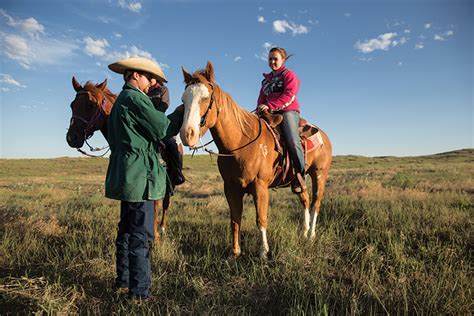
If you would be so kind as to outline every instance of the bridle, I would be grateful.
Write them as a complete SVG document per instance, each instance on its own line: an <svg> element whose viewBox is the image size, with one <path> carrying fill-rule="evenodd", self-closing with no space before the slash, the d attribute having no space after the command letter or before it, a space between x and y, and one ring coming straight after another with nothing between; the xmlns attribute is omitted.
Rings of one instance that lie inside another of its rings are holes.
<svg viewBox="0 0 474 316"><path fill-rule="evenodd" d="M208 82L207 84L212 88L212 91L209 104L204 114L201 118L200 124L199 139L201 146L190 148L193 150L192 157L198 149L204 148L202 149L212 155L216 155L222 157L231 157L235 156L235 152L244 148L255 142L260 136L262 132L262 127L259 121L259 132L256 138L248 143L242 146L231 151L229 154L217 153L205 147L215 141L212 140L203 145L202 139L202 135L201 130L206 124L208 115L213 106L215 100L214 93L214 85ZM216 104L217 112L216 119L221 111ZM192 83L186 84L186 88Z"/></svg>
<svg viewBox="0 0 474 316"><path fill-rule="evenodd" d="M200 124L200 128L204 127L206 124L208 115L210 110L211 110L215 100L214 93L214 86L210 83L208 83L212 89L212 93L211 93L209 105L204 114L201 118ZM219 109L217 106L217 117L219 114Z"/></svg>
<svg viewBox="0 0 474 316"><path fill-rule="evenodd" d="M105 107L107 100L105 94L101 103L97 103L96 111L90 120L88 120L78 115L73 114L71 118L71 124L74 119L77 119L87 125L84 129L84 141L89 147L89 151L94 152L101 151L107 149L107 151L100 155L92 155L85 152L79 148L77 150L81 153L87 156L94 157L103 157L110 150L109 146L105 146L100 148L96 147L96 148L92 147L87 141L93 136L94 132L94 127L100 118L105 119L106 111ZM86 94L89 95L89 91L82 90L76 93L76 97Z"/></svg>

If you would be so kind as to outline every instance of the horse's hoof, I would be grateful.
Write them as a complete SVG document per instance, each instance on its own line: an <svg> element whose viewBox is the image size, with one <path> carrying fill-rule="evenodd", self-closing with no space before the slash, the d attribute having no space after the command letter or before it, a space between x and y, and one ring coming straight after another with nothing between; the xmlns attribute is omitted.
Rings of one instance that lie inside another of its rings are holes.
<svg viewBox="0 0 474 316"><path fill-rule="evenodd" d="M308 239L308 231L304 231L303 236L305 239Z"/></svg>

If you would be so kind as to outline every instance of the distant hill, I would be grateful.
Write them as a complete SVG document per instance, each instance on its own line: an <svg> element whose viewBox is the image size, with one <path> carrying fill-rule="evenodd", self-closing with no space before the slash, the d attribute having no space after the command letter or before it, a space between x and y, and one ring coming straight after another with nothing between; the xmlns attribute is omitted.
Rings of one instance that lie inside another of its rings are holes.
<svg viewBox="0 0 474 316"><path fill-rule="evenodd" d="M469 148L465 149L462 149L446 152L429 155L426 157L438 157L442 156L449 157L474 157L474 148Z"/></svg>

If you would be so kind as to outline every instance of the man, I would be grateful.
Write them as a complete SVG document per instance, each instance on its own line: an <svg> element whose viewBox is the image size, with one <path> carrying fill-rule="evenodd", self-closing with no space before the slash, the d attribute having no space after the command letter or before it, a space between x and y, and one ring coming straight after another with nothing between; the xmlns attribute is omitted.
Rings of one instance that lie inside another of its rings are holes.
<svg viewBox="0 0 474 316"><path fill-rule="evenodd" d="M157 111L147 95L152 78L166 82L166 78L158 65L149 59L137 57L121 60L108 66L110 70L123 75L125 83L120 94L114 104L108 123L109 144L111 151L107 173L105 193L106 197L122 201L116 246L116 262L117 276L115 284L123 292L127 292L131 298L144 299L148 300L152 297L150 293L151 279L150 258L150 244L154 237L153 229L154 213L153 201L164 198L166 187L166 170L158 148L159 141L177 134L184 118L182 106L167 117L164 113Z"/></svg>
<svg viewBox="0 0 474 316"><path fill-rule="evenodd" d="M174 136L163 140L163 144L165 148L165 159L167 163L167 168L168 174L173 185L179 185L184 183L185 179L182 173L182 159L181 154L178 149L178 145ZM149 96L155 107L159 111L165 113L169 106L169 90L164 84L164 83L152 78L151 85L147 94Z"/></svg>

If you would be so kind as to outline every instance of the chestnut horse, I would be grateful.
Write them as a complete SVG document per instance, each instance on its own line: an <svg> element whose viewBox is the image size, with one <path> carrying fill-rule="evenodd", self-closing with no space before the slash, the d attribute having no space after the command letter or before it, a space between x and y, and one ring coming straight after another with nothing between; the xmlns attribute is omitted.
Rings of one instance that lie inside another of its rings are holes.
<svg viewBox="0 0 474 316"><path fill-rule="evenodd" d="M261 242L260 255L266 259L269 249L266 232L267 231L268 189L274 186L273 181L277 168L277 161L280 155L277 151L274 137L263 121L258 116L243 109L225 92L214 81L213 65L209 62L204 70L197 71L192 75L182 68L186 87L182 99L185 106L184 120L180 133L183 144L191 147L195 146L200 138L209 129L219 151L218 167L224 182L224 191L230 210L230 215L233 244L233 254L238 257L241 253L240 242L240 234L243 205L243 197L245 193L252 195L254 200L257 226L261 233ZM320 130L324 145L306 155L305 172L310 175L312 182L312 199L310 204L309 195L306 191L297 194L304 207L304 237L314 238L316 221L319 211L332 158L332 146L326 134Z"/></svg>
<svg viewBox="0 0 474 316"><path fill-rule="evenodd" d="M87 82L83 87L73 76L72 81L73 88L76 92L76 96L71 104L72 114L69 127L66 138L68 145L79 150L86 140L91 137L95 131L100 130L107 140L107 122L112 108L117 96L106 88L107 78L100 84L94 84ZM158 216L161 202L159 200L155 201L154 208L155 215L154 228L155 240L159 241L159 232L165 234L166 224L166 214L170 204L170 196L166 195L162 202L162 218L158 225ZM179 143L179 149L182 157L182 145Z"/></svg>

